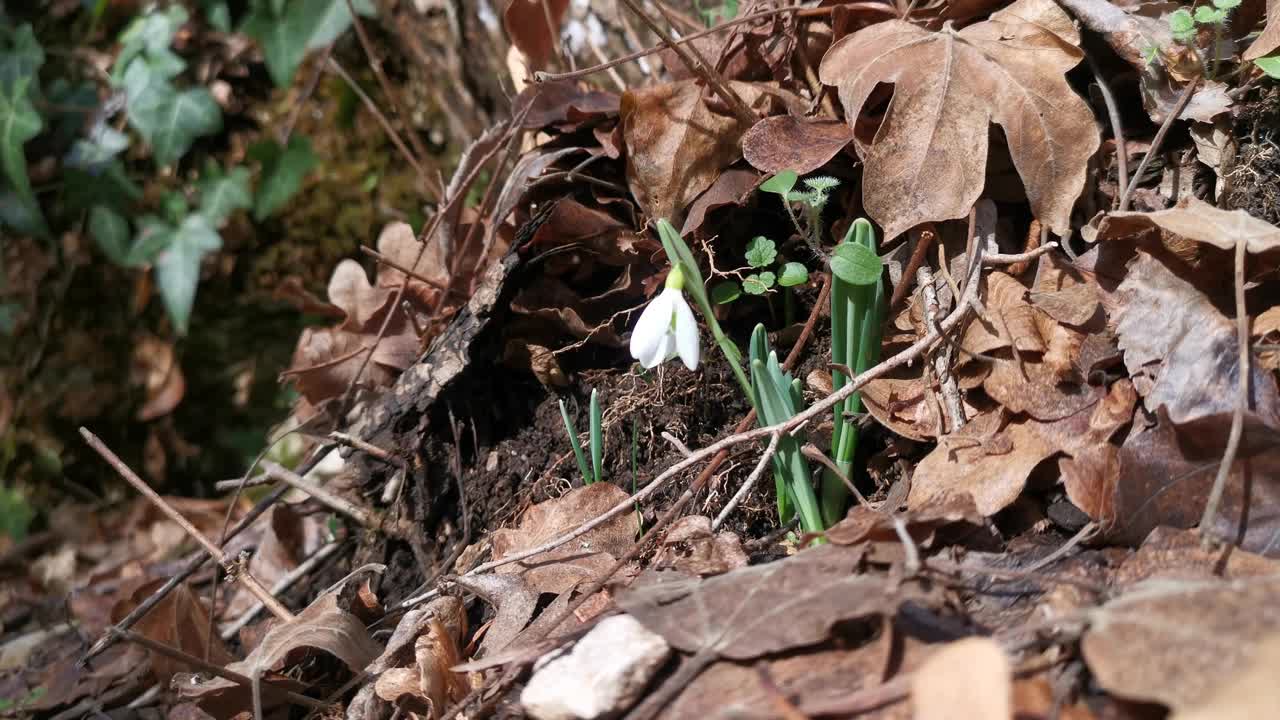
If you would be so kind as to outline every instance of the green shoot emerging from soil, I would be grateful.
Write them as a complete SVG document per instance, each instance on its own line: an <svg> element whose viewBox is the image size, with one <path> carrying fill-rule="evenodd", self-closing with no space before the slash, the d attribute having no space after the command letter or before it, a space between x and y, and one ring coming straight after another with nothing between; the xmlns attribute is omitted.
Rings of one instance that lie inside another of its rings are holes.
<svg viewBox="0 0 1280 720"><path fill-rule="evenodd" d="M575 427L569 416L564 400L560 400L559 405L562 419L585 486L600 481L603 477L602 463L603 459L603 446L602 413L597 390L593 390L590 398L589 421L589 436L591 465L589 466Z"/></svg>

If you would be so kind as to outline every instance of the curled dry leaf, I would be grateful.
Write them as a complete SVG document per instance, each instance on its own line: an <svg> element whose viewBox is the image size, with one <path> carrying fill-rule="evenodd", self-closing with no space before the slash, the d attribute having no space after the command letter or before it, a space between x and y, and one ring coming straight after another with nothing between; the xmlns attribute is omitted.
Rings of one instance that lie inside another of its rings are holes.
<svg viewBox="0 0 1280 720"><path fill-rule="evenodd" d="M518 562L502 566L495 571L501 574L521 574L530 587L539 592L556 593L566 592L582 580L593 580L606 571L634 544L639 528L638 519L634 513L623 513L569 543ZM538 546L595 518L629 498L629 494L611 483L601 482L575 489L562 497L535 505L525 511L517 528L497 530L492 536L492 550L495 560Z"/></svg>
<svg viewBox="0 0 1280 720"><path fill-rule="evenodd" d="M900 514L908 533L916 543L926 546L930 544L935 531L943 527L957 523L982 524L983 517L977 510L971 497L966 494L954 494L943 498L938 502L916 511ZM891 514L861 505L857 505L850 509L846 517L826 531L825 536L829 542L839 545L851 545L867 542L899 542Z"/></svg>
<svg viewBox="0 0 1280 720"><path fill-rule="evenodd" d="M984 21L956 31L949 27L935 34L898 19L874 24L836 42L819 66L823 83L837 86L849 123L853 127L878 83L894 83L894 97L873 141L856 145L866 167L863 198L868 212L883 228L888 239L920 223L965 217L983 190L990 123L1000 124L1035 216L1058 235L1068 233L1070 211L1083 186L1088 160L1100 145L1099 132L1090 108L1071 88L1064 75L1082 59L1078 33L1066 13L1050 0L1019 0Z"/></svg>
<svg viewBox="0 0 1280 720"><path fill-rule="evenodd" d="M571 0L508 0L503 16L504 27L513 44L525 55L529 62L530 69L539 69L544 67L557 50L561 24Z"/></svg>
<svg viewBox="0 0 1280 720"><path fill-rule="evenodd" d="M762 172L769 173L792 170L801 175L817 170L837 155L854 137L847 123L827 120L808 120L787 115L766 118L756 123L742 138L743 154L748 163Z"/></svg>
<svg viewBox="0 0 1280 720"><path fill-rule="evenodd" d="M1012 663L1000 645L990 638L972 637L949 643L931 654L911 678L911 698L915 720L964 720L974 717L995 720L1012 718Z"/></svg>
<svg viewBox="0 0 1280 720"><path fill-rule="evenodd" d="M137 421L146 422L167 415L175 409L184 397L186 387L184 375L175 355L173 344L150 335L145 335L138 340L133 351L131 369L131 381L145 389L146 400L136 412Z"/></svg>
<svg viewBox="0 0 1280 720"><path fill-rule="evenodd" d="M751 169L738 167L733 167L720 174L710 188L701 194L690 206L681 231L682 236L690 235L700 229L708 213L720 207L737 205L760 183L760 175Z"/></svg>
<svg viewBox="0 0 1280 720"><path fill-rule="evenodd" d="M1108 215L1099 227L1099 237L1117 238L1130 236L1155 227L1193 241L1228 250L1234 249L1237 240L1245 240L1247 253L1258 254L1280 249L1280 228L1258 219L1243 210L1223 210L1193 197L1185 197L1174 208L1153 212L1115 212Z"/></svg>
<svg viewBox="0 0 1280 720"><path fill-rule="evenodd" d="M299 650L322 651L336 658L353 673L358 673L380 654L380 647L370 638L362 621L339 605L338 593L330 592L320 597L290 621L273 626L244 660L228 664L226 668L251 678L260 678L282 669L287 659ZM206 709L216 707L215 715L228 717L236 712L230 708L246 710L251 706L251 690L225 678L215 677L202 682L181 683L177 686L182 697L193 700Z"/></svg>
<svg viewBox="0 0 1280 720"><path fill-rule="evenodd" d="M740 137L747 129L731 114L714 110L710 103L715 94L693 79L629 91L622 97L621 112L624 135L628 149L627 180L635 198L650 218L676 219L694 199L711 185L723 170L741 156ZM727 84L754 110L768 99L759 86L749 83L733 81Z"/></svg>
<svg viewBox="0 0 1280 720"><path fill-rule="evenodd" d="M463 588L474 593L496 609L496 614L486 631L480 647L480 657L488 657L503 650L528 624L537 608L540 593L529 587L523 577L495 573L470 577L461 576L455 581Z"/></svg>
<svg viewBox="0 0 1280 720"><path fill-rule="evenodd" d="M894 613L900 604L910 599L927 606L931 593L911 581L896 585L882 576L851 573L862 554L851 548L828 545L802 551L798 555L766 564L741 568L702 581L673 573L653 573L646 584L643 576L617 598L618 605L681 651L737 660L746 660L826 640L837 622Z"/></svg>
<svg viewBox="0 0 1280 720"><path fill-rule="evenodd" d="M583 122L600 120L617 116L621 99L615 94L570 81L548 81L531 84L523 90L513 103L512 116L517 117L524 113L523 127L527 129L555 128L565 130L574 129ZM574 148L578 152L582 152L582 148Z"/></svg>
<svg viewBox="0 0 1280 720"><path fill-rule="evenodd" d="M1280 625L1280 607L1274 601L1280 590L1280 574L1235 580L1181 581L1156 578L1144 581L1091 613L1090 628L1082 640L1083 656L1101 686L1125 698L1165 704L1177 712L1187 710L1210 700L1215 690L1250 666L1264 650L1263 643Z"/></svg>

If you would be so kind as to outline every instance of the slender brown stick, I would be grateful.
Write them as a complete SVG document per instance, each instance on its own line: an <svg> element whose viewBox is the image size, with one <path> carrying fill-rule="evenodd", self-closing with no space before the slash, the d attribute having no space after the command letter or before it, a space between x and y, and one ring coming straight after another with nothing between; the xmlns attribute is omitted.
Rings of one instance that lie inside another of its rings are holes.
<svg viewBox="0 0 1280 720"><path fill-rule="evenodd" d="M400 118L404 132L414 152L409 158L425 188L436 198L443 198L443 187L437 182L434 174L427 172L423 164L430 156L417 134L410 125L410 116L405 110L403 101L395 86L388 79L383 69L381 60L375 51L360 16L353 7L352 0L346 0L356 33L375 76L384 94L389 100L396 115Z"/></svg>
<svg viewBox="0 0 1280 720"><path fill-rule="evenodd" d="M124 641L133 643L178 662L185 663L204 672L229 680L245 687L253 687L253 680L249 677L220 666L207 662L201 658L186 653L180 650L158 642L138 633L113 627L110 631ZM290 701L303 706L323 710L328 709L328 704L283 688L273 687L272 689L279 692Z"/></svg>
<svg viewBox="0 0 1280 720"><path fill-rule="evenodd" d="M879 12L895 17L898 15L892 7L882 3L861 0L857 2L845 2L826 7L811 8L792 6L759 11L721 23L713 27L673 40L677 44L685 44L698 39L719 33L730 27L781 14L793 14L798 17L816 17L830 15L836 7L844 7ZM664 44L627 54L616 59L570 72L558 73L535 72L534 79L539 82L566 80L576 79L607 70L648 56L659 52L668 46Z"/></svg>
<svg viewBox="0 0 1280 720"><path fill-rule="evenodd" d="M88 445L98 453L118 474L169 518L179 525L183 530L201 545L209 556L224 566L230 566L229 559L218 546L208 539L183 516L150 487L139 477L95 435L86 428L80 427L80 433ZM242 568L238 571L237 576L244 586L281 620L288 621L294 618L293 613L286 608L246 570Z"/></svg>
<svg viewBox="0 0 1280 720"><path fill-rule="evenodd" d="M671 48L690 70L698 74L701 78L727 105L744 128L754 125L757 119L756 115L733 89L724 82L723 78L705 63L701 56L678 43L668 31L663 28L638 5L635 0L620 0L633 14L640 18L652 31L660 37L666 46Z"/></svg>
<svg viewBox="0 0 1280 720"><path fill-rule="evenodd" d="M353 519L361 526L372 529L377 527L378 523L375 514L365 508L360 507L334 494L305 478L273 462L261 463L265 473L274 479L283 482L304 493L328 507Z"/></svg>
<svg viewBox="0 0 1280 720"><path fill-rule="evenodd" d="M917 230L913 228L912 232L917 233L917 241L906 266L903 270L897 286L895 287L888 306L891 310L897 308L902 301L908 296L908 291L911 286L911 281L915 276L917 270L922 264L929 248L935 241L938 235L935 227L930 222L928 227Z"/></svg>
<svg viewBox="0 0 1280 720"><path fill-rule="evenodd" d="M1117 210L1122 212L1128 210L1130 199L1140 179L1152 160L1158 153L1169 130L1174 122L1181 114L1191 99L1202 78L1197 76L1186 87L1172 110L1166 117L1157 132L1148 151L1144 156L1133 176L1128 182L1122 195Z"/></svg>
<svg viewBox="0 0 1280 720"><path fill-rule="evenodd" d="M402 469L406 468L407 464L403 459L366 441L347 433L335 431L329 434L330 439L366 453L377 459Z"/></svg>
<svg viewBox="0 0 1280 720"><path fill-rule="evenodd" d="M438 188L429 187L434 179L421 164L417 157L409 149L388 119L371 99L340 64L334 58L329 57L326 64L328 68L341 77L372 114L396 147L414 169L420 180L433 193L434 197L440 197L442 191Z"/></svg>
<svg viewBox="0 0 1280 720"><path fill-rule="evenodd" d="M984 255L983 260L983 264L987 266L1014 264L1027 261L1048 253L1058 248L1058 244L1054 241L1050 241L1032 250L1023 253L1013 254L1004 254L992 253Z"/></svg>
<svg viewBox="0 0 1280 720"><path fill-rule="evenodd" d="M1236 238L1234 273L1235 301L1237 317L1238 363L1237 401L1233 413L1227 444L1200 522L1200 530L1204 545L1209 546L1214 542L1214 534L1211 525L1216 518L1224 491L1237 455L1242 435L1244 413L1249 404L1250 357L1249 340L1250 319L1247 313L1244 284L1245 266L1247 242L1246 238Z"/></svg>
<svg viewBox="0 0 1280 720"><path fill-rule="evenodd" d="M1121 118L1118 105L1109 83L1104 76L1093 56L1085 52L1085 57L1094 76L1107 109L1108 115L1117 149L1117 167L1118 179L1117 188L1126 188L1128 184L1127 151Z"/></svg>

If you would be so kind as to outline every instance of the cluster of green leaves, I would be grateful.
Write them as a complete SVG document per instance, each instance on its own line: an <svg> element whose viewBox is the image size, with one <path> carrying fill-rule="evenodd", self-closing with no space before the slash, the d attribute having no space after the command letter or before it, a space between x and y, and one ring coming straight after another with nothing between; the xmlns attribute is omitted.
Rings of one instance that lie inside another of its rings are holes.
<svg viewBox="0 0 1280 720"><path fill-rule="evenodd" d="M247 158L258 166L257 183L249 166L224 168L211 159L194 161L200 171L180 174L163 172L184 162L199 139L222 131L222 110L207 88L184 81L188 63L172 49L174 37L191 19L181 3L149 8L131 21L119 37L119 51L108 77L115 94L102 106L92 83L73 85L61 78L42 88L39 77L46 56L30 25L10 22L0 4L0 224L29 235L49 237L83 219L98 248L111 262L127 268L152 269L166 310L177 333L186 333L204 258L222 247L221 230L234 212L247 209L258 222L281 210L318 163L308 139L294 132L285 146L268 139L251 146ZM374 14L369 0L253 0L239 30L260 42L269 72L277 85L288 85L308 50L328 45L350 26L352 5L360 14ZM29 179L24 146L43 135L48 139L40 147L65 148L54 218L46 218ZM226 0L202 0L206 23L224 32L232 32L232 17ZM153 178L139 177L133 152L127 170L123 155L137 139L156 167ZM145 202L142 187L154 180L168 188L153 202ZM130 134L111 120L122 111ZM102 3L90 11L93 22L101 15ZM173 176L185 180L174 188ZM60 68L59 76L76 75Z"/></svg>
<svg viewBox="0 0 1280 720"><path fill-rule="evenodd" d="M602 412L598 396L598 391L593 389L590 397L589 414L589 438L591 463L588 467L587 459L574 425L571 420L564 400L559 400L559 407L564 425L585 486L602 480L603 476L602 460L603 454ZM634 481L635 448L632 452L633 474L633 485Z"/></svg>
<svg viewBox="0 0 1280 720"><path fill-rule="evenodd" d="M712 290L712 299L718 304L727 304L739 298L742 292L752 295L763 295L774 289L775 284L784 287L800 286L808 281L808 269L801 263L792 261L783 263L776 268L777 272L770 270L778 259L777 247L773 240L763 236L757 236L748 243L745 254L745 258L752 269L756 271L746 276L741 285L732 280L719 283Z"/></svg>
<svg viewBox="0 0 1280 720"><path fill-rule="evenodd" d="M1242 0L1212 0L1211 5L1202 5L1195 8L1193 12L1185 8L1181 8L1168 15L1168 22L1172 36L1178 42L1186 44L1195 43L1198 27L1225 26L1228 20L1230 12L1241 4Z"/></svg>
<svg viewBox="0 0 1280 720"><path fill-rule="evenodd" d="M758 323L753 332L749 346L750 372L758 419L761 427L773 425L789 420L804 408L803 394L800 382L782 369L776 354L769 346L765 327ZM811 480L809 464L801 451L798 439L785 433L779 440L777 450L772 460L780 520L785 523L798 512L802 529L806 532L822 532L826 527Z"/></svg>

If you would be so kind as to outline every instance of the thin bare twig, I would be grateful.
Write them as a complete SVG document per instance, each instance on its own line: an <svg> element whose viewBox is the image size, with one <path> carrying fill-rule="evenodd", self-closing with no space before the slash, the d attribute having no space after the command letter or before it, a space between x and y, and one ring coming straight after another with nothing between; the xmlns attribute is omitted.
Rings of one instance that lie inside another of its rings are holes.
<svg viewBox="0 0 1280 720"><path fill-rule="evenodd" d="M335 431L330 433L330 439L361 451L383 462L404 470L408 465L403 459L366 441L347 433Z"/></svg>
<svg viewBox="0 0 1280 720"><path fill-rule="evenodd" d="M283 482L304 493L326 506L350 518L363 527L372 529L378 527L377 515L367 508L359 506L333 493L311 481L273 462L262 463L265 473L274 479Z"/></svg>
<svg viewBox="0 0 1280 720"><path fill-rule="evenodd" d="M311 572L322 562L336 553L342 546L343 542L330 542L314 552L296 567L277 580L271 587L271 593L276 594L285 592L297 581ZM221 630L220 637L224 640L230 640L238 634L240 630L254 620L265 607L262 603L258 602Z"/></svg>
<svg viewBox="0 0 1280 720"><path fill-rule="evenodd" d="M1106 106L1116 145L1118 182L1117 187L1126 188L1128 184L1127 149L1118 104L1111 89L1109 82L1104 76L1093 56L1086 52L1085 57L1097 84Z"/></svg>
<svg viewBox="0 0 1280 720"><path fill-rule="evenodd" d="M1027 261L1048 253L1058 248L1058 243L1054 241L1049 241L1038 247L1027 252L1012 254L989 253L983 256L983 264L987 266L1009 265Z"/></svg>
<svg viewBox="0 0 1280 720"><path fill-rule="evenodd" d="M1144 156L1133 176L1126 184L1117 209L1122 212L1128 210L1129 203L1139 181L1152 160L1158 153L1169 130L1174 122L1182 113L1191 99L1202 78L1198 76L1189 82L1174 107L1168 114L1158 130L1147 152Z"/></svg>
<svg viewBox="0 0 1280 720"><path fill-rule="evenodd" d="M742 484L712 523L712 532L718 530L723 524L727 518L750 492L763 474L765 468L776 452L781 438L781 433L776 433L771 436L768 444L756 465L748 477Z"/></svg>
<svg viewBox="0 0 1280 720"><path fill-rule="evenodd" d="M640 18L665 44L673 50L690 71L696 73L726 104L738 120L745 127L751 127L757 119L756 115L741 98L723 79L713 68L709 67L697 51L685 47L676 41L671 34L651 17L633 0L620 0L633 14Z"/></svg>
<svg viewBox="0 0 1280 720"><path fill-rule="evenodd" d="M943 350L934 354L932 361L934 373L938 380L948 417L949 422L941 429L945 432L954 432L964 427L967 421L958 385L950 367L951 357L951 345L947 344ZM928 266L924 265L917 270L917 284L922 289L925 325L932 330L937 330L939 308L939 299L932 272Z"/></svg>
<svg viewBox="0 0 1280 720"><path fill-rule="evenodd" d="M254 683L252 678L223 667L207 662L200 658L151 639L138 633L113 627L110 631L121 639L135 644L179 662L185 663L204 672L229 680L245 687L253 687ZM324 710L329 707L326 703L283 688L272 687L286 698L296 704L311 708Z"/></svg>
<svg viewBox="0 0 1280 720"><path fill-rule="evenodd" d="M95 435L86 428L80 427L80 433L87 444L105 460L120 476L171 520L178 524L186 533L199 543L210 556L221 564L230 568L230 561L220 547L211 541L139 477ZM295 615L282 604L245 569L237 571L238 578L244 586L279 618L286 621L293 619Z"/></svg>
<svg viewBox="0 0 1280 720"><path fill-rule="evenodd" d="M336 59L328 57L325 66L339 76L360 99L386 133L396 147L414 169L420 180L438 198L442 193L442 189L430 187L435 178L429 174L415 155L405 144L403 140L387 118L372 100L355 81Z"/></svg>
<svg viewBox="0 0 1280 720"><path fill-rule="evenodd" d="M1244 413L1250 402L1249 384L1250 376L1250 360L1249 337L1250 318L1247 313L1244 284L1247 239L1242 237L1236 240L1234 271L1235 298L1238 341L1237 402L1233 412L1227 444L1200 522L1200 530L1203 542L1207 547L1215 541L1211 523L1216 519L1223 494L1238 452L1243 430Z"/></svg>

